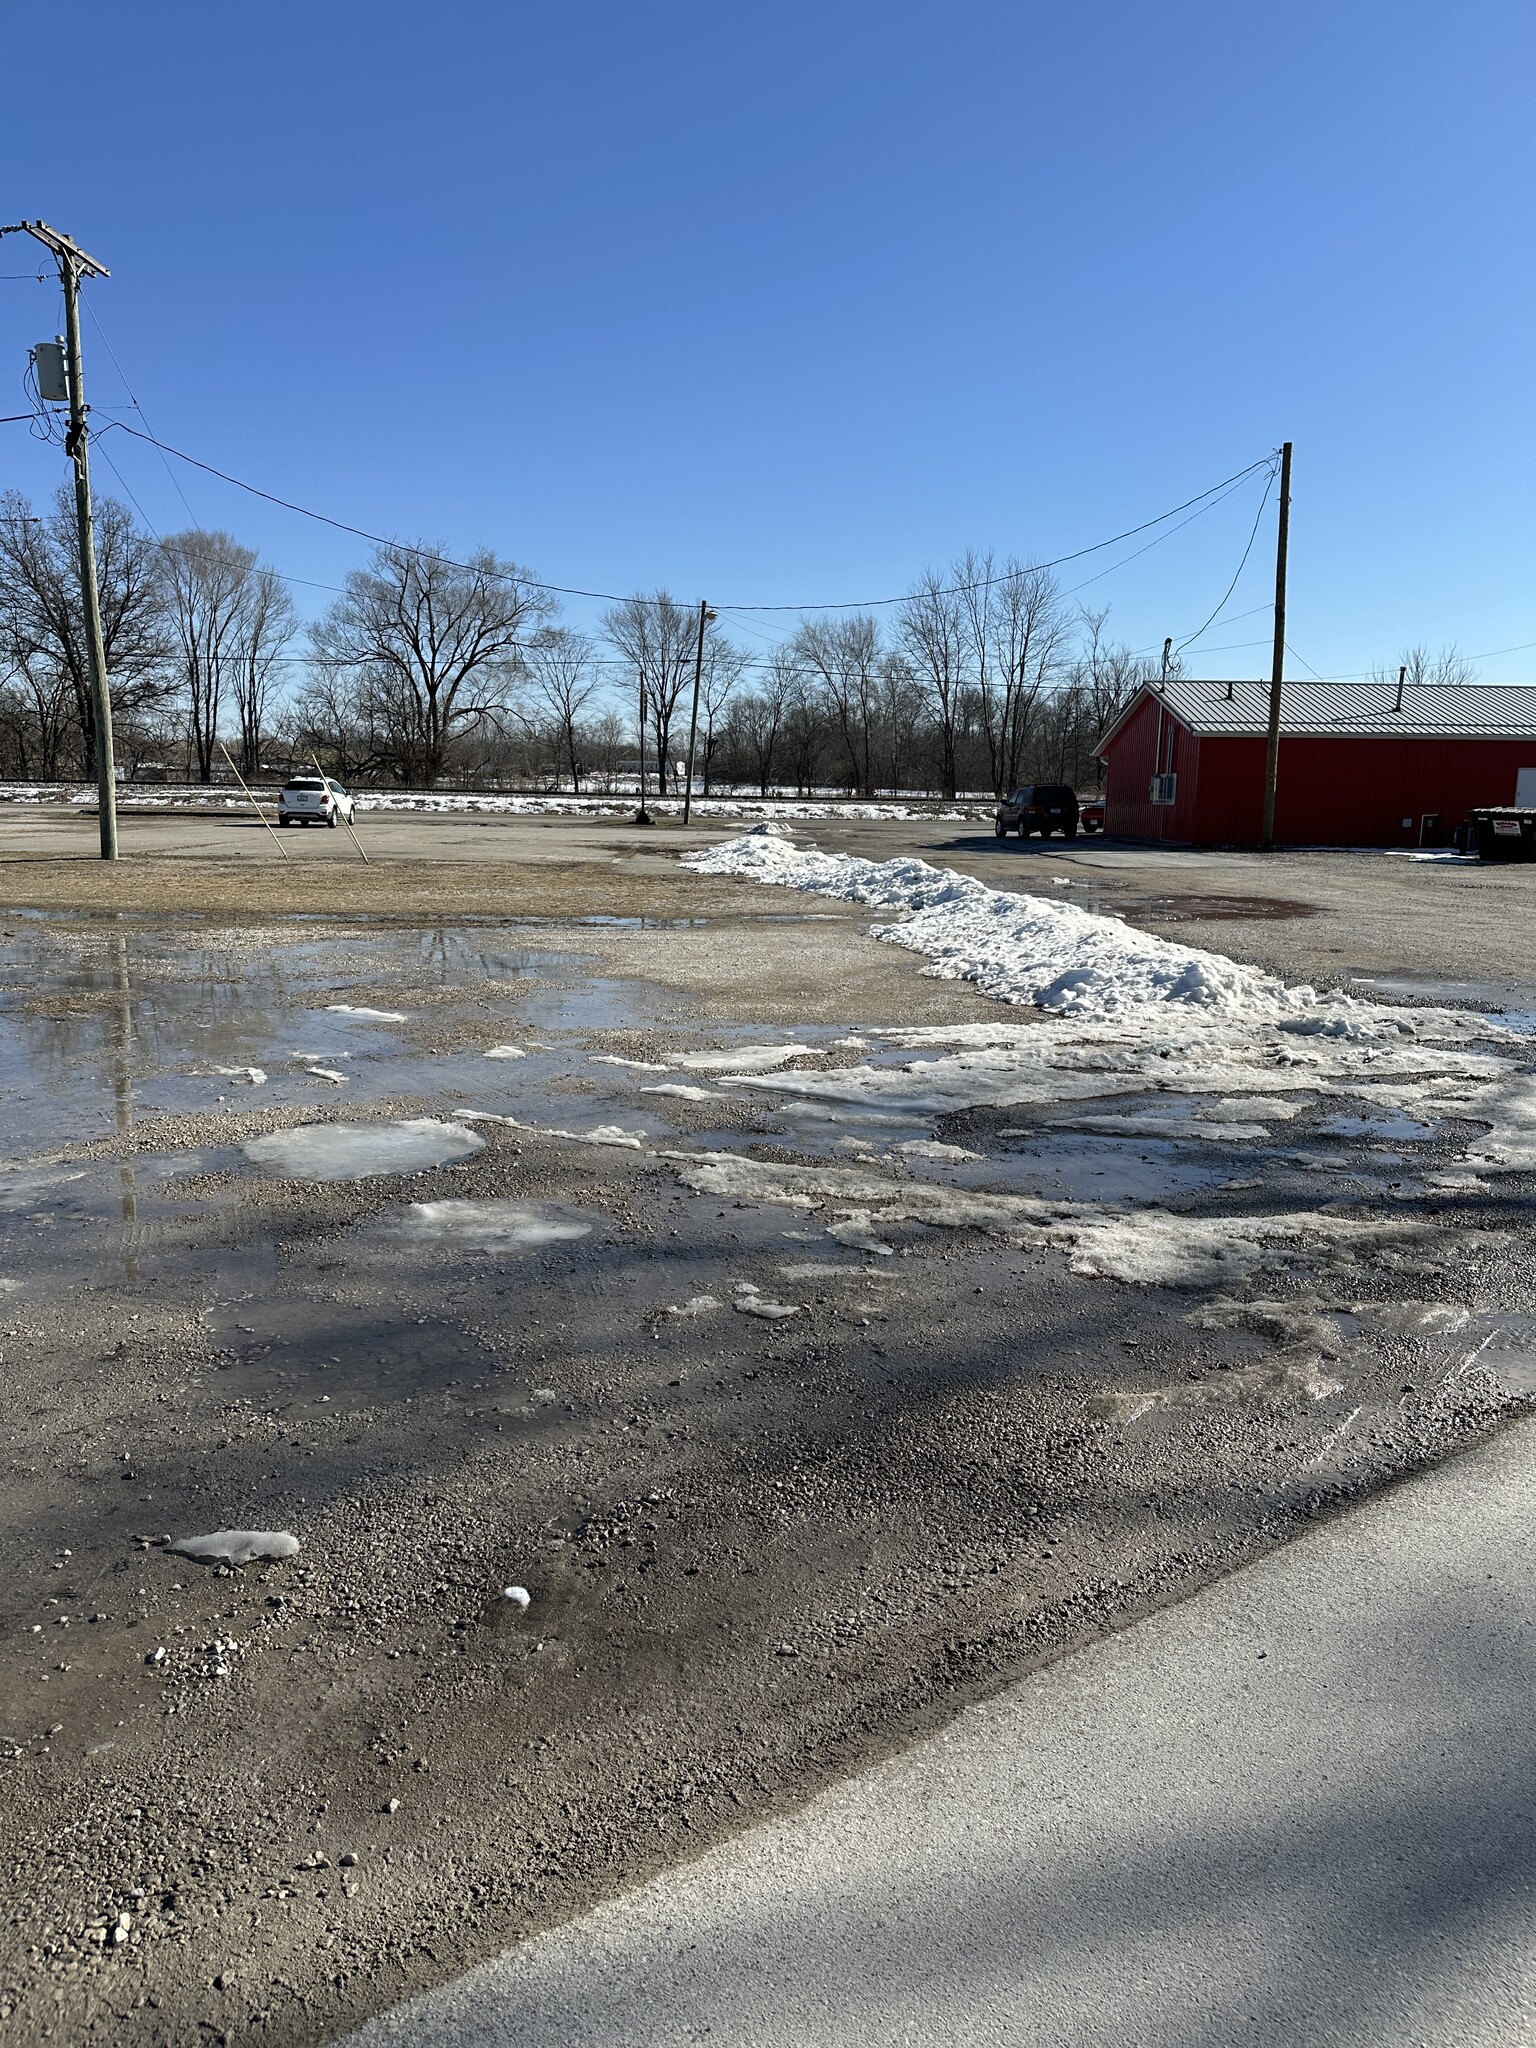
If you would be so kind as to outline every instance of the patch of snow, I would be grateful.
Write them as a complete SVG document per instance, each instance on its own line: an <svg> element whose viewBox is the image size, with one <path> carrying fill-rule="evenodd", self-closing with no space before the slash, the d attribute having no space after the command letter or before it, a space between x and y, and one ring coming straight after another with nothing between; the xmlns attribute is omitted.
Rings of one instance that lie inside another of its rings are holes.
<svg viewBox="0 0 1536 2048"><path fill-rule="evenodd" d="M410 1172L465 1159L484 1149L485 1141L459 1124L428 1118L376 1123L334 1123L301 1125L249 1140L242 1149L252 1163L290 1178L319 1181L353 1179L376 1175Z"/></svg>
<svg viewBox="0 0 1536 2048"><path fill-rule="evenodd" d="M985 1156L960 1146L931 1139L916 1139L902 1142L896 1148L903 1156L939 1162L972 1163L981 1161Z"/></svg>
<svg viewBox="0 0 1536 2048"><path fill-rule="evenodd" d="M778 1068L799 1057L811 1054L815 1049L804 1044L745 1046L727 1050L686 1053L678 1056L673 1064L695 1071L716 1072L730 1075L762 1073Z"/></svg>
<svg viewBox="0 0 1536 2048"><path fill-rule="evenodd" d="M495 1059L521 1059L527 1056L523 1048L509 1044L492 1046L485 1052L484 1057Z"/></svg>
<svg viewBox="0 0 1536 2048"><path fill-rule="evenodd" d="M184 1538L170 1543L169 1550L206 1562L221 1562L239 1566L261 1559L287 1559L297 1555L301 1547L299 1538L285 1531L222 1530L206 1536Z"/></svg>
<svg viewBox="0 0 1536 2048"><path fill-rule="evenodd" d="M326 1005L327 1012L349 1016L362 1021L397 1023L407 1021L407 1014L398 1012L342 1003Z"/></svg>
<svg viewBox="0 0 1536 2048"><path fill-rule="evenodd" d="M309 1077L336 1085L344 1085L347 1077L338 1070L317 1066L310 1066L304 1070Z"/></svg>
<svg viewBox="0 0 1536 2048"><path fill-rule="evenodd" d="M646 1084L639 1091L648 1095L671 1097L692 1102L728 1099L718 1091L694 1085L678 1083Z"/></svg>
<svg viewBox="0 0 1536 2048"><path fill-rule="evenodd" d="M672 1070L669 1063L639 1060L613 1055L589 1055L589 1063L606 1064L647 1073L664 1073Z"/></svg>
<svg viewBox="0 0 1536 2048"><path fill-rule="evenodd" d="M999 999L1083 1018L1109 1018L1154 1005L1179 1004L1230 1015L1278 1015L1314 992L1288 991L1278 979L1219 956L1153 937L1069 903L991 889L974 878L912 858L881 862L796 848L779 841L747 837L683 857L683 865L699 873L740 877L850 899L904 915L902 923L875 928L877 937L928 955L932 975L971 980Z"/></svg>
<svg viewBox="0 0 1536 2048"><path fill-rule="evenodd" d="M243 1084L255 1086L265 1085L268 1079L267 1073L259 1067L253 1065L239 1068L217 1067L213 1070L217 1076Z"/></svg>
<svg viewBox="0 0 1536 2048"><path fill-rule="evenodd" d="M520 1585L507 1585L502 1590L502 1598L521 1611L526 1611L531 1604L531 1596L526 1588Z"/></svg>

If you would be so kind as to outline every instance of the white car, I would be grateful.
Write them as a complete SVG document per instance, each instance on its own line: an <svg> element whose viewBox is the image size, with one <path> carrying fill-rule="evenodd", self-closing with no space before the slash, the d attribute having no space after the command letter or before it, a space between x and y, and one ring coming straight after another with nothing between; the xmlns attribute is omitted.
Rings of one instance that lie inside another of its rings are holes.
<svg viewBox="0 0 1536 2048"><path fill-rule="evenodd" d="M292 778L284 784L278 799L278 824L284 827L292 823L323 823L334 829L339 822L354 823L355 801L339 783L328 777L313 776Z"/></svg>

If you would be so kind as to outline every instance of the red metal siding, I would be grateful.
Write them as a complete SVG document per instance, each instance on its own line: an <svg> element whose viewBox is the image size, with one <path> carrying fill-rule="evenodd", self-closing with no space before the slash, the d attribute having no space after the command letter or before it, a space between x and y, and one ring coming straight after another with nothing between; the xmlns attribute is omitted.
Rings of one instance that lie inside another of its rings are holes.
<svg viewBox="0 0 1536 2048"><path fill-rule="evenodd" d="M1137 838L1187 842L1195 826L1200 742L1173 719L1159 699L1147 697L1114 740L1106 759L1106 833ZM1152 805L1149 794L1152 777L1160 771L1177 774L1175 806Z"/></svg>
<svg viewBox="0 0 1536 2048"><path fill-rule="evenodd" d="M1275 836L1282 845L1443 845L1471 807L1513 803L1519 770L1536 768L1536 740L1404 736L1285 736L1280 743ZM1196 735L1177 721L1165 700L1150 691L1140 699L1106 749L1106 828L1111 833L1153 842L1256 845L1261 837L1266 742L1259 736ZM1149 784L1158 772L1176 775L1176 802L1168 807L1151 804Z"/></svg>

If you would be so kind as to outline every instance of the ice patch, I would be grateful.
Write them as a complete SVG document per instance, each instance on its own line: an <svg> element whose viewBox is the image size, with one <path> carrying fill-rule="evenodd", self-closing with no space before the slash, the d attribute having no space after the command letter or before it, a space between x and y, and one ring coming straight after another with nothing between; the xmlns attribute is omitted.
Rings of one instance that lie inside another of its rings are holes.
<svg viewBox="0 0 1536 2048"><path fill-rule="evenodd" d="M737 1311L763 1320L776 1321L793 1317L800 1312L797 1306L782 1303L763 1297L759 1292L740 1293L733 1298L732 1307Z"/></svg>
<svg viewBox="0 0 1536 2048"><path fill-rule="evenodd" d="M252 1163L290 1178L318 1181L354 1179L374 1175L411 1172L465 1159L484 1149L485 1141L459 1124L424 1118L382 1123L336 1123L301 1125L253 1139L242 1148Z"/></svg>
<svg viewBox="0 0 1536 2048"><path fill-rule="evenodd" d="M304 1070L309 1077L336 1085L344 1085L347 1077L340 1071L319 1066L310 1066Z"/></svg>
<svg viewBox="0 0 1536 2048"><path fill-rule="evenodd" d="M240 1084L258 1086L266 1084L268 1077L267 1073L259 1067L253 1065L239 1068L217 1067L213 1071L218 1077L232 1080Z"/></svg>
<svg viewBox="0 0 1536 2048"><path fill-rule="evenodd" d="M1321 1135L1404 1141L1426 1140L1433 1135L1431 1127L1404 1114L1365 1116L1337 1115L1326 1120L1318 1127Z"/></svg>
<svg viewBox="0 0 1536 2048"><path fill-rule="evenodd" d="M670 1306L665 1313L682 1318L695 1318L720 1309L724 1305L719 1298L706 1294L702 1294L690 1298L686 1303Z"/></svg>
<svg viewBox="0 0 1536 2048"><path fill-rule="evenodd" d="M1424 1242L1431 1234L1427 1227L1405 1219L1363 1220L1324 1210L1205 1220L1159 1209L1118 1210L916 1182L896 1182L854 1167L822 1167L757 1161L738 1154L667 1154L685 1185L716 1198L744 1199L814 1210L823 1206L866 1213L871 1224L911 1221L935 1228L971 1228L1026 1242L1032 1239L1068 1252L1073 1271L1128 1283L1203 1289L1288 1265L1300 1254L1313 1264L1344 1265L1392 1246Z"/></svg>
<svg viewBox="0 0 1536 2048"><path fill-rule="evenodd" d="M436 1242L457 1242L488 1251L519 1251L536 1249L559 1242L576 1241L592 1233L592 1224L558 1216L540 1208L505 1200L448 1200L410 1204L400 1228L409 1237Z"/></svg>
<svg viewBox="0 0 1536 2048"><path fill-rule="evenodd" d="M342 1003L326 1005L327 1012L345 1015L364 1021L399 1023L407 1021L407 1014L398 1012Z"/></svg>
<svg viewBox="0 0 1536 2048"><path fill-rule="evenodd" d="M960 1146L929 1139L903 1141L896 1149L904 1156L938 1162L961 1163L980 1162L984 1156Z"/></svg>
<svg viewBox="0 0 1536 2048"><path fill-rule="evenodd" d="M839 1220L829 1225L827 1234L837 1242L851 1249L861 1250L876 1256L893 1257L893 1247L879 1238L872 1228L870 1212L866 1210L853 1210Z"/></svg>
<svg viewBox="0 0 1536 2048"><path fill-rule="evenodd" d="M221 1562L239 1566L261 1559L283 1560L297 1555L301 1547L299 1539L287 1531L223 1530L204 1536L179 1539L168 1546L169 1550L204 1562Z"/></svg>
<svg viewBox="0 0 1536 2048"><path fill-rule="evenodd" d="M486 1058L511 1060L523 1058L527 1056L523 1048L509 1044L492 1046L483 1054Z"/></svg>
<svg viewBox="0 0 1536 2048"><path fill-rule="evenodd" d="M639 1060L613 1055L589 1055L589 1063L606 1064L647 1073L664 1073L672 1070L669 1063Z"/></svg>
<svg viewBox="0 0 1536 2048"><path fill-rule="evenodd" d="M718 1091L694 1085L677 1083L645 1084L639 1092L649 1095L669 1097L694 1102L728 1099Z"/></svg>

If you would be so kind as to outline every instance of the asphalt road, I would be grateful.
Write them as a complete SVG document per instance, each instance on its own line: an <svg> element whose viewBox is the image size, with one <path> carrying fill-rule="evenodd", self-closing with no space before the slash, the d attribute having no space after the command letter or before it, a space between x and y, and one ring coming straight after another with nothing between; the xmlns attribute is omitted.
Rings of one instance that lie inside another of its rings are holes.
<svg viewBox="0 0 1536 2048"><path fill-rule="evenodd" d="M1507 2048L1536 2039L1536 1752L1529 1707L1536 1674L1536 1425L1526 1423L1122 1634L1087 1648L962 1716L946 1733L466 1977L364 2027L351 2047L659 2048L707 2039L715 2048L865 2048L868 2044L1200 2048L1249 2043Z"/></svg>

